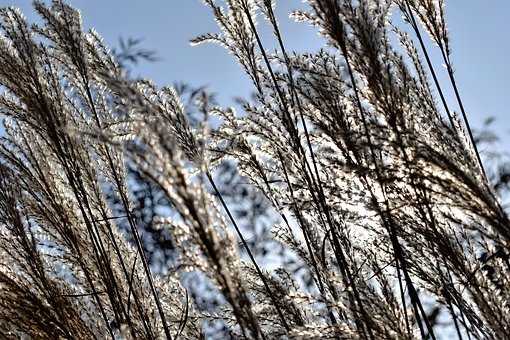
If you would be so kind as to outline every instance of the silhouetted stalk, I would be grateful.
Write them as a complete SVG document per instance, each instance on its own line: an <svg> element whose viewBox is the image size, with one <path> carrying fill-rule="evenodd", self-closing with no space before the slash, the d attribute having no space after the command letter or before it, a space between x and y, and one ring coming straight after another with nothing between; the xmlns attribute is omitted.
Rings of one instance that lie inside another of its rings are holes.
<svg viewBox="0 0 510 340"><path fill-rule="evenodd" d="M247 253L249 257L251 262L254 266L256 270L259 277L263 283L266 290L271 299L283 325L288 332L290 329L284 316L280 308L277 300L269 286L267 281L249 247L243 235L234 218L216 185L209 171L206 171L206 176L214 191L219 199L222 206L227 214Z"/></svg>
<svg viewBox="0 0 510 340"><path fill-rule="evenodd" d="M287 126L290 130L291 140L293 140L297 147L300 155L305 166L305 170L304 172L307 180L312 188L316 187L314 176L308 177L312 173L304 151L299 140L296 129L292 122L294 121L291 116L289 111L282 91L279 86L260 38L250 13L248 6L244 0L243 1L243 9L245 14L249 21L251 30L255 37L260 50L262 54L267 68L270 73L273 84L278 94L283 110L286 115L288 125ZM324 288L321 277L319 274L315 260L313 259L312 262L318 276L320 294L324 294ZM309 238L305 229L302 229L307 245L311 257L314 258L313 252L311 248ZM331 310L328 314L333 324L336 326L337 322ZM295 208L300 223L303 227L302 217L300 216L299 209ZM280 161L285 172L286 172L286 168L280 154ZM287 177L287 182L288 188L292 191L290 182ZM315 202L317 200L312 189L310 192L312 195ZM263 93L262 88L258 85L257 87L262 95ZM328 310L331 309L328 305ZM322 214L321 217L321 222L322 221Z"/></svg>
<svg viewBox="0 0 510 340"><path fill-rule="evenodd" d="M167 339L171 339L171 337L161 305L155 289L151 273L141 245L140 237L129 210L127 200L121 183L108 148L108 146L104 146L110 168L112 172L118 192L121 197L121 201L126 212L130 227L135 239L138 251L141 252L143 265L160 315ZM73 62L79 70L89 105L98 128L102 129L100 121L96 109L90 88L87 68L83 62L82 51L77 48L75 44L71 44L73 49L70 55ZM108 223L108 230L110 233L113 245L122 267L126 280L129 278L124 261L120 253L117 243L111 232L111 228ZM151 339L150 323L146 324L143 309L140 304L136 292L134 295L135 303L141 315L145 329L148 335ZM62 16L67 26L71 26L66 14ZM129 314L124 311L128 322L131 323ZM62 12L65 13L65 9L63 3L61 3Z"/></svg>
<svg viewBox="0 0 510 340"><path fill-rule="evenodd" d="M395 259L395 267L397 275L399 288L400 295L402 303L403 304L402 309L404 314L404 318L407 332L410 338L412 338L412 334L409 322L409 318L408 316L406 302L405 297L405 293L403 287L400 269L399 263L398 259Z"/></svg>
<svg viewBox="0 0 510 340"><path fill-rule="evenodd" d="M317 165L315 154L313 150L307 125L304 118L303 109L298 95L295 86L291 63L285 48L281 34L273 12L271 4L266 0L264 1L265 5L269 15L278 43L283 54L288 75L289 83L291 91L291 97L297 106L300 118L304 131L309 152L311 157L316 179L318 183L319 194L327 217L336 251L340 251L344 258L342 247L341 247L334 227L331 220L331 212L327 204ZM366 312L357 290L356 285L348 266L344 267L341 263L341 269L346 271L345 275L349 278L347 286L351 286L354 292L356 299L358 305L364 318L364 322L370 338L373 338L371 327L369 323L367 323L368 319ZM345 258L343 263L347 264Z"/></svg>
<svg viewBox="0 0 510 340"><path fill-rule="evenodd" d="M144 252L136 225L131 215L127 198L109 150L108 146L104 146L105 151L109 165L111 171L125 212L134 238L137 249L141 256L143 268L147 277L152 294L155 301L160 318L162 323L166 338L170 340L172 339L162 307L157 293L146 257ZM95 121L99 130L103 130L101 124L94 102L90 88L90 84L87 67L83 64L83 59L73 58L73 56L81 56L81 51L77 49L75 43L72 46L74 50L71 54L73 61L78 69L79 70L88 101ZM127 279L128 278L123 259L120 257L123 269ZM64 20L69 27L70 25L67 15L63 15ZM61 3L61 8L63 13L66 13L63 3ZM138 303L138 298L135 296L135 303Z"/></svg>
<svg viewBox="0 0 510 340"><path fill-rule="evenodd" d="M352 68L350 64L348 50L345 42L343 26L340 22L338 16L339 11L335 10L335 6L331 2L327 2L329 14L333 16L334 24L333 29L337 30L334 37L339 46L346 63L347 69L353 90L357 106L360 113L371 156L375 169L377 179L383 193L387 211L390 208L385 194L385 189L382 183L382 179L376 158L364 110L362 106ZM401 247L396 234L395 228L391 219L391 215L388 214L389 221L383 216L381 216L383 223L388 230L397 261L400 260L406 282L413 305L415 305L415 314L421 329L421 323L419 320L418 308L424 317L425 323L430 334L434 340L435 338L432 327L428 321L413 283L407 271L407 267ZM378 205L377 200L373 201Z"/></svg>
<svg viewBox="0 0 510 340"><path fill-rule="evenodd" d="M322 275L320 274L314 252L311 246L309 235L304 226L305 226L303 218L295 200L294 192L289 177L283 158L280 152L278 152L279 159L282 167L287 185L291 195L293 206L304 236L308 252L309 252L312 263L317 275L318 287L321 294L325 299L325 290L324 285L322 281ZM333 325L337 325L337 320L329 306L327 306L328 310L328 315Z"/></svg>
<svg viewBox="0 0 510 340"><path fill-rule="evenodd" d="M76 186L75 179L67 158L69 154L68 147L73 144L66 144L62 147L59 137L56 135L57 127L53 120L53 116L48 104L42 94L42 88L37 80L35 83L39 92L41 102L48 115L47 116L50 135L57 150L57 156L59 157L66 172L66 175L73 190L74 197L77 201L85 222L89 236L93 246L93 249L98 265L101 266L101 261L98 249L97 250L98 244L95 235L97 231L93 231L95 226L91 225L87 217L87 213L82 205L79 193L79 190ZM94 294L94 296L99 307L107 328L112 338L114 338L113 330L111 329L110 324L103 306L98 296L87 271L83 266L86 277L87 276ZM112 295L108 294L111 300ZM33 60L35 66L35 61Z"/></svg>
<svg viewBox="0 0 510 340"><path fill-rule="evenodd" d="M481 171L485 181L489 181L488 180L479 152L477 148L469 122L457 87L450 60L446 54L444 48L441 44L439 47L444 62L446 66L449 79L454 90L455 96L460 108L466 128L467 129L471 144L473 148ZM434 78L434 80L439 91L444 105L446 106L443 95L436 77L435 72L429 57L417 23L412 9L409 3L409 0L405 0L407 8L408 15L411 20L411 24L419 40L423 52L426 58L429 69ZM447 111L449 116L450 117L449 111Z"/></svg>
<svg viewBox="0 0 510 340"><path fill-rule="evenodd" d="M421 34L417 23L415 19L411 9L409 5L409 0L403 0L406 2L407 10L403 9L404 14L409 13L410 21L412 27L418 39L426 60L429 70L430 71L434 81L434 83L438 92L442 103L451 125L451 128L455 130L456 123L454 123L452 115L450 111L437 76L426 48Z"/></svg>
<svg viewBox="0 0 510 340"><path fill-rule="evenodd" d="M355 284L349 279L348 266L339 241L334 228L335 228L325 200L316 163L307 127L300 109L300 117L305 133L307 143L314 167L316 179L315 180L309 164L306 159L306 155L297 135L297 131L293 128L293 130L296 135L296 143L298 147L302 152L303 160L307 167L314 187L318 188L319 197L318 204L323 210L331 231L332 229L333 244L336 250L335 255L339 264L346 286L350 281L355 295L358 295ZM272 81L284 110L287 115L289 124L293 126L287 104L282 91L279 86L260 38L257 31L249 10L248 6L244 0L243 5L244 11L263 57L267 68L270 73ZM355 321L361 333L366 337L364 327L359 324L359 319L355 317ZM359 297L357 298L360 309L363 311L361 300ZM369 338L373 338L369 325L368 327ZM288 63L286 67L291 67ZM282 39L278 39L280 43ZM275 30L278 30L276 25ZM291 77L290 72L288 77ZM283 51L283 45L281 45Z"/></svg>
<svg viewBox="0 0 510 340"><path fill-rule="evenodd" d="M119 193L124 210L126 212L131 231L135 239L137 250L140 254L144 270L149 282L152 294L156 304L159 315L161 319L166 338L170 340L172 339L160 300L154 284L151 272L142 245L138 230L130 212L129 207L128 198L127 198L119 178L118 174L107 146L105 146L105 150L109 164L111 170L114 178L115 184ZM101 129L100 121L96 111L88 83L85 72L83 79L88 99L97 124L99 129ZM137 299L135 296L135 304Z"/></svg>

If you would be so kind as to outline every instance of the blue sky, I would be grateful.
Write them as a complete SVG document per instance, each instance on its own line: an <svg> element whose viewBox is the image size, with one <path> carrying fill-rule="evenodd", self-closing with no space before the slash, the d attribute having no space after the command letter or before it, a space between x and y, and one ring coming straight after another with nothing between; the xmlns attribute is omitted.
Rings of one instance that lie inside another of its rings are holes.
<svg viewBox="0 0 510 340"><path fill-rule="evenodd" d="M189 40L199 34L218 30L208 9L198 0L71 0L70 3L82 11L85 26L95 28L111 46L117 46L119 37L143 38L143 48L155 50L160 58L159 62L139 64L134 73L152 79L161 85L182 81L198 86L206 85L217 94L221 105L230 105L232 97L248 95L252 89L241 69L223 48L214 45L194 47L189 46ZM447 4L447 14L453 49L453 59L460 91L472 125L477 126L488 116L497 117L496 130L505 140L505 145L510 145L510 135L507 100L510 96L510 67L507 61L510 50L510 30L507 25L510 17L510 0L449 0ZM278 5L285 38L289 47L300 51L317 49L321 43L314 30L306 25L294 23L287 19L287 13L292 9L303 4L297 0L278 0ZM0 6L13 5L21 8L30 19L34 18L30 0L0 0ZM445 76L443 84L447 84Z"/></svg>

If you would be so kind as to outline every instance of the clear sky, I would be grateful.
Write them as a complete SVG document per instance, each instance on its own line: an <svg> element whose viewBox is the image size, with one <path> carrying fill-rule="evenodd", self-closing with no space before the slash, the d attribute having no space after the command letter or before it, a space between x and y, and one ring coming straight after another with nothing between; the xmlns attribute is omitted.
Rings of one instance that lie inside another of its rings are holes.
<svg viewBox="0 0 510 340"><path fill-rule="evenodd" d="M207 85L209 89L217 93L221 105L230 105L232 97L249 95L252 89L241 69L224 49L216 45L193 47L189 46L189 40L198 34L218 31L209 10L199 0L70 0L69 2L82 11L85 26L95 28L111 46L117 46L119 37L143 38L143 48L155 50L160 58L159 62L139 64L134 73L152 79L161 85L182 81L196 86ZM479 126L485 117L492 116L497 118L497 130L505 140L505 145L510 145L509 110L507 104L510 94L510 67L508 62L510 51L510 0L447 0L447 14L453 49L453 59L460 91L473 126ZM302 5L300 0L277 0L284 33L288 46L299 51L316 49L321 43L314 30L306 25L290 22L286 14L292 9ZM34 18L30 0L0 0L0 6L13 5L21 8L30 19Z"/></svg>

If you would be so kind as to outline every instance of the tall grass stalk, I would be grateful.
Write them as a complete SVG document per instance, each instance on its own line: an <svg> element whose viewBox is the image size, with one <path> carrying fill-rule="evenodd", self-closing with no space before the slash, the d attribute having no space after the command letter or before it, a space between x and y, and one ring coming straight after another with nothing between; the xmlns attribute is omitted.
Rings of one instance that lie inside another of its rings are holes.
<svg viewBox="0 0 510 340"><path fill-rule="evenodd" d="M1 338L68 339L281 339L505 339L510 337L510 286L509 221L496 190L504 185L504 174L495 184L484 167L453 70L452 49L445 20L444 0L307 0L307 10L296 10L290 16L313 27L326 43L318 52L290 52L272 0L204 0L218 24L219 33L207 33L192 40L192 44L217 43L229 51L253 83L254 97L240 101L239 110L219 106L202 88L186 94L184 86L158 88L150 80L133 78L124 61L153 56L148 51L112 53L95 30L83 31L80 12L60 0L33 3L41 22L31 25L17 8L0 9L0 111L4 127L0 142L0 329ZM442 84L423 32L427 32L439 50L449 84ZM453 110L444 86L452 87L462 119ZM264 23L273 34L268 38L261 30ZM402 24L391 20L402 15Z"/></svg>

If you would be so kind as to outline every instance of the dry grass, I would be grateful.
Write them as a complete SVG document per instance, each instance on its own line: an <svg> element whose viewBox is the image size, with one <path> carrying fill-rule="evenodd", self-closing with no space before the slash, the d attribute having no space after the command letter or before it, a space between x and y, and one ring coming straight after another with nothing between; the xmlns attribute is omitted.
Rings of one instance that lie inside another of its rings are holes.
<svg viewBox="0 0 510 340"><path fill-rule="evenodd" d="M274 0L225 0L225 9L212 0L207 0L221 31L193 39L194 44L213 42L224 46L236 59L253 82L255 98L243 102L243 113L217 106L201 91L193 92L189 105L183 104L180 93L170 86L159 89L149 81L132 79L94 31L82 32L80 13L59 0L50 5L34 2L43 24L30 26L18 9L1 9L0 64L0 110L6 130L0 144L0 329L1 338L148 338L248 338L435 339L451 335L463 339L504 339L510 337L509 288L509 220L484 170L455 79L442 0L308 0L309 12L293 12L293 18L310 23L327 39L328 47L316 53L289 53L274 13ZM150 199L165 206L150 216L150 230L164 232L172 239L172 259L154 275L140 219L143 206L132 201L140 195L131 174L150 185ZM427 31L441 53L450 82L441 85L420 30ZM274 33L275 53L267 51L258 30L257 17L263 17ZM444 98L443 86L453 86L460 117ZM390 13L398 11L409 26L393 26ZM259 231L263 219L271 232ZM436 91L443 106L436 105Z"/></svg>

